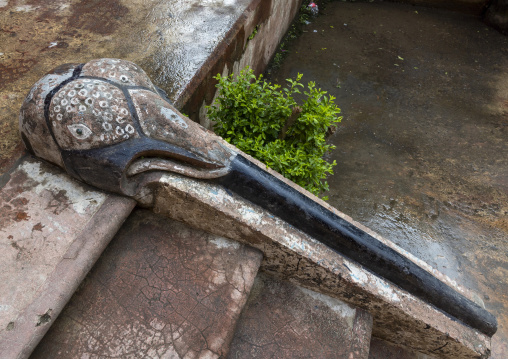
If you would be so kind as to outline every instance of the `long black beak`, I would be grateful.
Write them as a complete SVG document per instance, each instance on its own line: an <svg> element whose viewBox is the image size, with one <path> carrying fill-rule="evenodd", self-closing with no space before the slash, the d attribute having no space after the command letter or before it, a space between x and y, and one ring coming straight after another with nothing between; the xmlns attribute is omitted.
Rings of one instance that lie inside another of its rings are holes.
<svg viewBox="0 0 508 359"><path fill-rule="evenodd" d="M359 263L377 275L387 279L396 285L439 309L448 315L492 337L497 330L497 320L492 314L454 290L401 254L354 225L348 222L262 169L239 154L231 163L229 173L212 181L223 186L265 209L338 252Z"/></svg>

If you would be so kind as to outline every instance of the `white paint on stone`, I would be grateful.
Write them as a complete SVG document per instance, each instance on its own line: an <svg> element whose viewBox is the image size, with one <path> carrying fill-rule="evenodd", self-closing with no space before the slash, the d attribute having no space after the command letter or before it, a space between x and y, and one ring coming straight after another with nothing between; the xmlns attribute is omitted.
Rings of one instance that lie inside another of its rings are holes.
<svg viewBox="0 0 508 359"><path fill-rule="evenodd" d="M54 220L50 223L61 233L67 233L67 228L63 226L58 222ZM53 231L52 227L50 233Z"/></svg>
<svg viewBox="0 0 508 359"><path fill-rule="evenodd" d="M212 283L218 286L225 284L227 281L227 280L224 273L222 272L216 272L216 273L212 278Z"/></svg>
<svg viewBox="0 0 508 359"><path fill-rule="evenodd" d="M154 318L150 323L151 327L156 330L159 331L163 330L166 325L167 324L157 318Z"/></svg>
<svg viewBox="0 0 508 359"><path fill-rule="evenodd" d="M18 12L31 12L37 9L37 7L30 5L22 5L14 8L15 11Z"/></svg>
<svg viewBox="0 0 508 359"><path fill-rule="evenodd" d="M243 295L241 294L243 293L236 289L234 289L231 293L231 299L236 302L240 300L241 299Z"/></svg>
<svg viewBox="0 0 508 359"><path fill-rule="evenodd" d="M385 281L374 275L367 275L367 272L363 269L350 262L344 265L350 270L350 275L353 281L360 284L369 282L374 285L379 295L385 297L391 302L400 302L400 299L391 286Z"/></svg>
<svg viewBox="0 0 508 359"><path fill-rule="evenodd" d="M0 0L0 7L4 7L8 5L8 0Z"/></svg>
<svg viewBox="0 0 508 359"><path fill-rule="evenodd" d="M243 219L248 223L252 225L258 225L263 224L262 221L262 215L258 212L252 210L252 209L245 206L241 206L243 207L239 208L239 213L241 213Z"/></svg>
<svg viewBox="0 0 508 359"><path fill-rule="evenodd" d="M240 243L236 241L229 240L225 238L221 237L218 237L210 241L212 243L218 248L224 248L237 249L240 247Z"/></svg>
<svg viewBox="0 0 508 359"><path fill-rule="evenodd" d="M209 350L205 350L201 352L200 351L198 359L214 359L218 358L218 355L214 353ZM186 359L192 359L196 356L192 355L187 357L184 358ZM219 346L218 348L220 348Z"/></svg>
<svg viewBox="0 0 508 359"><path fill-rule="evenodd" d="M34 187L33 191L38 194L41 194L44 189L58 194L61 191L65 191L65 194L73 208L78 214L84 214L89 210L94 211L100 207L104 202L106 198L106 194L95 191L87 191L81 186L70 180L67 176L61 175L57 175L41 170L41 166L39 162L25 162L18 167L27 174L27 176L38 184Z"/></svg>
<svg viewBox="0 0 508 359"><path fill-rule="evenodd" d="M4 311L8 311L11 310L12 306L7 304L0 304L0 312Z"/></svg>

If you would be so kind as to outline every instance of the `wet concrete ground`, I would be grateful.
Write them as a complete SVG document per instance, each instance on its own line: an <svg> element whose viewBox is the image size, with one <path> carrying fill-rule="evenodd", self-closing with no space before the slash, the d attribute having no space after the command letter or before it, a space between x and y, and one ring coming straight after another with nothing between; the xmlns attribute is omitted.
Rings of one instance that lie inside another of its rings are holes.
<svg viewBox="0 0 508 359"><path fill-rule="evenodd" d="M486 308L498 317L499 331L493 338L493 359L508 358L508 38L488 27L473 16L414 6L380 2L368 3L331 2L296 41L279 71L272 74L272 80L281 83L287 78L303 72L305 81L315 80L319 86L335 96L344 116L341 126L330 141L338 147L329 157L336 160L335 175L329 179L331 204L426 261L463 285L477 291Z"/></svg>

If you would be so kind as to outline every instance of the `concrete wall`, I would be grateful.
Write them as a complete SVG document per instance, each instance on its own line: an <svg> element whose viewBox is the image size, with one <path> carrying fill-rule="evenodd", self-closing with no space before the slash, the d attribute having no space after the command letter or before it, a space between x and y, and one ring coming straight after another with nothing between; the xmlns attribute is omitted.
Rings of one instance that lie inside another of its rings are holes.
<svg viewBox="0 0 508 359"><path fill-rule="evenodd" d="M247 65L254 69L256 74L262 73L274 54L279 44L297 13L303 0L254 0L236 22L222 41L215 49L213 53L198 71L192 80L173 104L194 121L199 122L206 127L210 127L205 115L205 106L212 104L216 91L215 86L217 82L213 77L219 74L228 74L232 72L236 73ZM252 40L247 39L253 32L258 25L257 33Z"/></svg>

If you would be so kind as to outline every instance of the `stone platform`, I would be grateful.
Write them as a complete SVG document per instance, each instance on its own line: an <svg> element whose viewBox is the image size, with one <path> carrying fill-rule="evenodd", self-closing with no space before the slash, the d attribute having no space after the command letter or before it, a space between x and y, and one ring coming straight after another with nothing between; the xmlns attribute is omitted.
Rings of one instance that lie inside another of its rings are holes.
<svg viewBox="0 0 508 359"><path fill-rule="evenodd" d="M147 358L217 358L225 356L229 350L229 344L234 333L236 322L246 301L261 261L261 252L233 241L196 230L148 211L136 210L119 232L55 324L30 358L67 358L98 357Z"/></svg>

